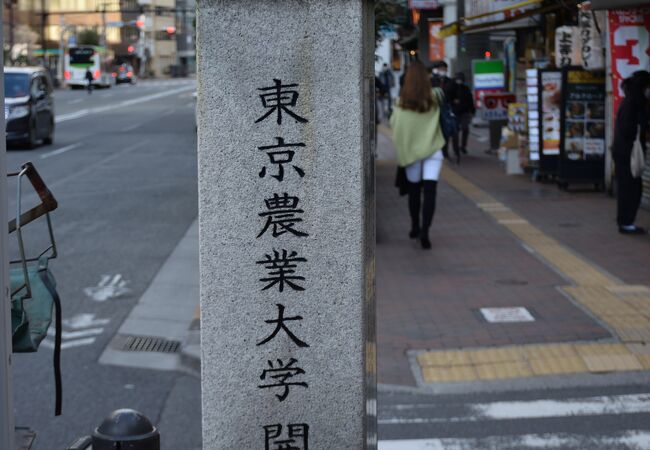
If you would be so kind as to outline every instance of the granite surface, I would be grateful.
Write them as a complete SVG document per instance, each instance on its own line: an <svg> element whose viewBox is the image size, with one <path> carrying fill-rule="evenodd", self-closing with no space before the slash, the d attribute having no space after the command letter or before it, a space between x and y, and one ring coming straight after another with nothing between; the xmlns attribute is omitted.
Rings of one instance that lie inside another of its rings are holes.
<svg viewBox="0 0 650 450"><path fill-rule="evenodd" d="M278 448L277 440L292 439L298 448L304 424L309 426L309 448L326 450L374 448L374 265L374 194L370 145L371 127L369 101L372 83L372 3L360 0L201 0L198 5L198 89L199 167L203 437L205 450ZM276 277L266 257L284 256L294 259L287 275L296 277L283 285L260 279ZM295 336L295 340L283 329L261 346L274 330L280 309L284 308L285 325ZM259 96L272 93L281 81L283 108L273 108L278 98ZM290 159L281 175L273 159ZM259 150L282 142L299 146ZM284 201L284 208L272 210L264 201L277 205Z"/></svg>

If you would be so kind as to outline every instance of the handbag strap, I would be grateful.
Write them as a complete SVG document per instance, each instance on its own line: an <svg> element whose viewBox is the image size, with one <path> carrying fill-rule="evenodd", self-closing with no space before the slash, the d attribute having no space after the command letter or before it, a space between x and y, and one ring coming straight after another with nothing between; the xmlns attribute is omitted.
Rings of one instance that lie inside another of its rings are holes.
<svg viewBox="0 0 650 450"><path fill-rule="evenodd" d="M41 266L38 272L42 282L49 292L53 299L55 307L55 341L53 355L53 364L55 383L55 416L60 416L62 409L62 387L60 362L62 331L62 318L60 298L56 290L51 281L46 267Z"/></svg>

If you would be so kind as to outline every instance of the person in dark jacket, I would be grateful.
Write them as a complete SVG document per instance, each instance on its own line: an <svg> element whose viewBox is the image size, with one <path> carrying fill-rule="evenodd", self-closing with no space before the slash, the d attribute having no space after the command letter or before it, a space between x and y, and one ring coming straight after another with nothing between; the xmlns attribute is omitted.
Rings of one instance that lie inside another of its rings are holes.
<svg viewBox="0 0 650 450"><path fill-rule="evenodd" d="M456 96L456 87L454 81L447 76L448 70L448 66L446 62L442 61L439 61L433 64L432 73L431 84L433 88L439 88L443 91L446 103L453 109L453 103ZM442 147L443 154L445 159L449 159L449 154L448 150L449 140L447 139L443 148ZM458 148L454 147L457 162L460 162L460 152Z"/></svg>
<svg viewBox="0 0 650 450"><path fill-rule="evenodd" d="M648 127L648 99L650 99L650 73L646 71L637 71L630 77L624 80L622 85L625 95L620 105L617 113L614 131L613 152L618 189L617 196L617 221L620 234L645 234L646 230L634 224L642 195L642 178L634 178L631 172L631 154L636 139L640 140L643 150L646 151L646 145L645 138Z"/></svg>
<svg viewBox="0 0 650 450"><path fill-rule="evenodd" d="M469 133L469 129L475 110L474 100L471 89L465 83L465 76L463 72L458 72L455 77L456 88L454 98L452 104L452 109L458 120L459 125L460 143L460 152L467 155L467 145ZM453 136L453 142L455 153L459 154L458 148L459 146L459 135Z"/></svg>
<svg viewBox="0 0 650 450"><path fill-rule="evenodd" d="M84 78L86 79L87 83L87 90L90 95L92 92L92 83L94 78L92 73L90 70L90 68L87 68Z"/></svg>

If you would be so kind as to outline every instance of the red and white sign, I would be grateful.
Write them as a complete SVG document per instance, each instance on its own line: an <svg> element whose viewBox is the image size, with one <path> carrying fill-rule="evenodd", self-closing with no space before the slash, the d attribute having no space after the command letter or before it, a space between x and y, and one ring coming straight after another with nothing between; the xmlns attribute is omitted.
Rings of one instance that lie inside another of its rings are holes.
<svg viewBox="0 0 650 450"><path fill-rule="evenodd" d="M486 93L483 98L483 106L479 111L482 119L490 121L491 120L507 120L508 116L508 104L516 102L516 97L514 94L506 92L500 92L498 93Z"/></svg>
<svg viewBox="0 0 650 450"><path fill-rule="evenodd" d="M609 31L609 43L611 51L611 62L614 103L614 113L616 113L624 94L621 88L621 82L637 70L650 70L650 8L641 8L637 9L615 10L608 11Z"/></svg>
<svg viewBox="0 0 650 450"><path fill-rule="evenodd" d="M444 60L445 54L445 46L444 39L439 38L438 34L443 24L443 20L429 20L429 60L432 61Z"/></svg>

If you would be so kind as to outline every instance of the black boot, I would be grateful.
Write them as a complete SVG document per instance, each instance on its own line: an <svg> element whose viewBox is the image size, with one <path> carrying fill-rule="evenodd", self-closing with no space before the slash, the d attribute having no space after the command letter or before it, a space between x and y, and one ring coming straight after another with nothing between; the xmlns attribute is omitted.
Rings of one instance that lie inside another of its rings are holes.
<svg viewBox="0 0 650 450"><path fill-rule="evenodd" d="M423 249L431 249L431 243L429 239L429 229L432 223L436 205L437 181L425 180L423 183L424 198L422 228L420 236L421 245Z"/></svg>
<svg viewBox="0 0 650 450"><path fill-rule="evenodd" d="M421 201L421 183L412 183L408 182L408 200L409 212L411 220L411 229L408 236L413 239L418 237L420 234L420 226L419 217Z"/></svg>

